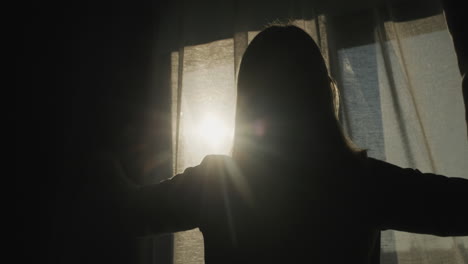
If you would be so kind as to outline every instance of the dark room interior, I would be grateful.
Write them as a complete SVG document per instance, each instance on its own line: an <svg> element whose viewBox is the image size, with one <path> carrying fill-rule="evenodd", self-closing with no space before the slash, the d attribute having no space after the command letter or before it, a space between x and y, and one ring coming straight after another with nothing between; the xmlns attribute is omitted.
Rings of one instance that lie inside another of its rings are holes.
<svg viewBox="0 0 468 264"><path fill-rule="evenodd" d="M15 71L16 100L15 123L16 152L14 210L17 217L14 242L21 263L200 263L199 258L178 257L179 237L168 234L158 237L132 238L117 214L108 205L114 202L100 196L113 192L110 176L96 162L96 158L111 152L118 155L128 179L139 185L158 183L191 164L191 157L182 155L183 141L177 141L184 132L180 119L188 94L182 95L182 64L191 57L190 49L232 38L235 75L241 55L235 46L243 36L250 41L250 33L260 31L269 23L283 19L307 21L317 21L321 15L327 18L327 40L329 69L339 86L348 87L349 77L346 72L345 58L377 76L382 73L366 61L349 56L355 47L367 47L383 41L392 40L393 36L382 34L390 24L444 18L447 25L433 32L447 32L456 61L452 60L460 76L449 84L459 83L457 98L465 104L457 115L458 128L466 129L468 95L466 73L468 69L467 8L460 0L423 0L285 1L168 1L146 1L102 1L19 3L14 7L14 21ZM380 159L389 158L392 149L385 134L392 128L388 116L380 117L381 109L388 107L383 99L368 107L378 109L362 115L373 120L359 122L351 115L360 109L359 100L345 101L340 117L343 126L353 140L371 150L370 154ZM381 250L377 263L439 263L435 256L448 259L446 263L468 263L468 241L462 236L457 248L438 254L434 248L425 249L432 252L428 260L418 251L414 260L398 251L398 246L383 244L394 251ZM465 158L467 133L457 155L437 164L438 155L429 151L427 168L443 172L445 167L456 166ZM408 166L426 164L426 158L412 158L418 147L405 151ZM419 143L412 135L414 131L404 127L396 134L403 146L407 140ZM376 128L371 136L366 134L364 124ZM175 67L173 54L178 54L178 73ZM394 107L406 112L404 102ZM443 118L450 120L453 111L449 110ZM438 140L433 146L446 150ZM380 63L380 54L370 58ZM468 178L466 174L446 176ZM391 237L388 243L394 243L398 239ZM191 77L184 71L184 81ZM189 91L187 80L183 91ZM382 94L382 83L376 85ZM383 55L383 61L393 61ZM341 96L351 94L346 89ZM399 85L388 81L390 87ZM438 87L443 95L445 87ZM284 6L293 5L288 11ZM375 79L369 78L367 85Z"/></svg>

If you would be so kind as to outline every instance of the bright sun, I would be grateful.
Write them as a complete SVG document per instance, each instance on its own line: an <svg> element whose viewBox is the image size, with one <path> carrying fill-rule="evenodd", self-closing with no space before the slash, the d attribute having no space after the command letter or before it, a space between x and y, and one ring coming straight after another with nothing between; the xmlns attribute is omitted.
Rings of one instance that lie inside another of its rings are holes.
<svg viewBox="0 0 468 264"><path fill-rule="evenodd" d="M200 139L203 140L203 143L210 146L214 148L218 148L225 145L229 143L230 137L231 132L227 124L222 119L217 116L213 114L206 114L203 118L199 124L197 128L197 132Z"/></svg>

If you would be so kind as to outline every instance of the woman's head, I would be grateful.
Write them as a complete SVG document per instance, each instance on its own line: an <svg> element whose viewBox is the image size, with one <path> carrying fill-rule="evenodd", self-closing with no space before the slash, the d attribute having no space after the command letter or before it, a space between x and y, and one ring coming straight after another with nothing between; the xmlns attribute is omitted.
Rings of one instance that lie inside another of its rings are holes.
<svg viewBox="0 0 468 264"><path fill-rule="evenodd" d="M342 136L335 114L334 96L325 62L318 47L314 41L306 32L294 26L273 26L262 31L251 42L244 55L239 69L238 82L238 94L236 120L236 136L234 148L235 153L246 147L242 142L248 141L252 144L258 144L276 148L283 153L289 146L295 148L301 146L308 148L320 146L309 146L315 142L323 142L327 141L340 143Z"/></svg>
<svg viewBox="0 0 468 264"><path fill-rule="evenodd" d="M249 45L243 57L239 72L238 84L239 104L243 100L256 99L255 104L262 103L263 107L291 112L295 110L303 110L310 107L312 102L315 106L326 104L330 105L332 101L332 95L329 86L330 81L325 63L319 49L312 38L302 30L294 26L272 26L259 33ZM315 99L321 101L315 103Z"/></svg>

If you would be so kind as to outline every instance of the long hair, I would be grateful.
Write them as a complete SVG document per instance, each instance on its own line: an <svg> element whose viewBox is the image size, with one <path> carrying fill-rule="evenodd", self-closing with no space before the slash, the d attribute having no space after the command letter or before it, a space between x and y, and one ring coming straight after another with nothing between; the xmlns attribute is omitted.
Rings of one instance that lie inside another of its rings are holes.
<svg viewBox="0 0 468 264"><path fill-rule="evenodd" d="M244 53L239 70L237 88L238 93L237 97L236 128L234 142L233 155L236 159L249 154L265 154L269 152L285 156L291 156L326 153L333 155L360 153L344 135L337 119L338 95L332 91L333 85L319 48L312 38L300 28L293 26L271 26L259 33L252 41Z"/></svg>

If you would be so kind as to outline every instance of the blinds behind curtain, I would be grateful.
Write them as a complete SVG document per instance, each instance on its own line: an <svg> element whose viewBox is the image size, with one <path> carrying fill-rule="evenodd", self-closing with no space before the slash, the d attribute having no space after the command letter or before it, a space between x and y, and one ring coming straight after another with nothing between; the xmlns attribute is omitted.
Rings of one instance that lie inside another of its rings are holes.
<svg viewBox="0 0 468 264"><path fill-rule="evenodd" d="M397 7L373 8L362 10L351 15L316 15L309 4L296 5L286 4L279 18L291 18L292 23L302 28L312 36L320 46L333 77L337 80L341 91L341 107L340 118L344 128L358 146L368 149L371 156L405 167L415 167L424 172L433 172L445 175L468 178L468 148L461 91L461 80L453 47L441 10L435 5L433 14L419 18L407 19L408 14ZM198 43L209 35L207 30L200 36L191 31L190 14L174 23L181 29L178 33L180 48L171 53L172 72L171 77L173 105L173 147L174 173L182 172L186 167L198 165L206 154L230 154L236 96L236 74L241 57L248 44L258 32L258 21L272 22L272 17L252 19L252 8L237 6L240 14L219 23L233 23L234 32L218 34L216 20L205 26L214 28L211 41ZM384 231L381 237L381 263L468 263L468 238L443 238L390 231ZM198 229L174 234L174 263L203 263L203 239ZM221 138L214 140L205 134L203 126L206 122L223 129Z"/></svg>

